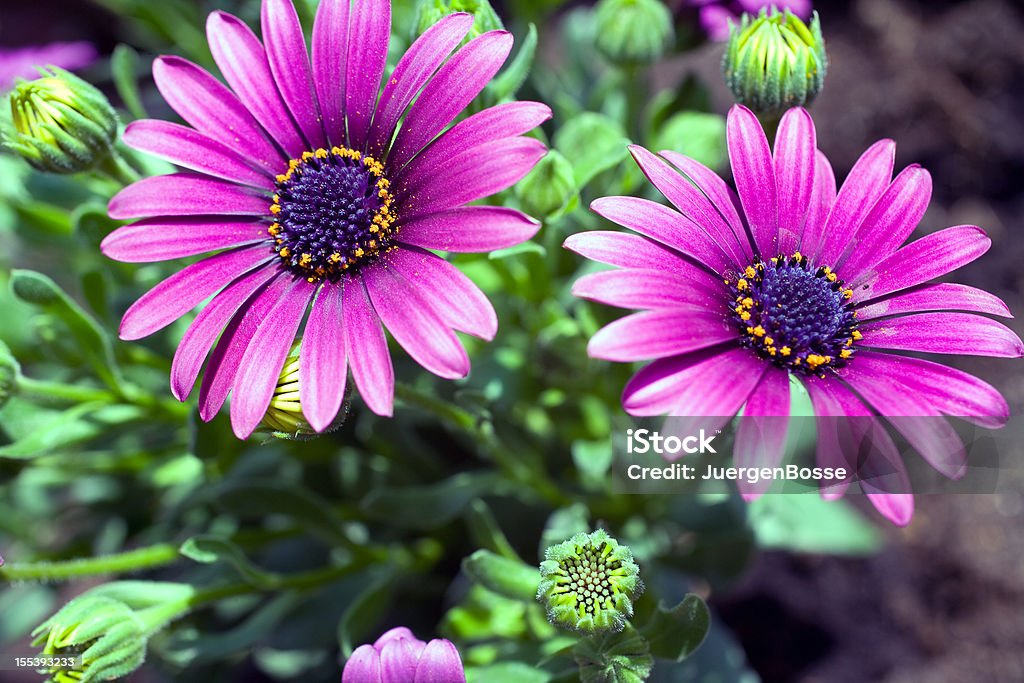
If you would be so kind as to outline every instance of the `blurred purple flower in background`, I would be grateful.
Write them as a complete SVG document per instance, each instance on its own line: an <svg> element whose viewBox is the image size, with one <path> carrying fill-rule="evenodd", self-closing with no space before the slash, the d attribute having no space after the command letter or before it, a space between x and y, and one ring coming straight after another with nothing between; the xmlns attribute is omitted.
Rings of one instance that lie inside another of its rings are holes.
<svg viewBox="0 0 1024 683"><path fill-rule="evenodd" d="M755 15L763 8L775 7L780 11L788 10L802 19L808 20L812 11L812 4L810 0L684 0L684 5L697 10L699 24L712 41L725 41L729 35L729 21L739 24L739 17L745 13Z"/></svg>
<svg viewBox="0 0 1024 683"><path fill-rule="evenodd" d="M11 88L18 78L33 79L39 76L38 67L55 66L68 70L77 70L87 67L96 61L98 57L97 49L89 42L79 41L75 42L58 42L40 46L32 46L17 48L8 48L0 47L0 91L5 91Z"/></svg>
<svg viewBox="0 0 1024 683"><path fill-rule="evenodd" d="M743 409L733 454L738 466L775 467L783 456L789 420L791 377L806 386L822 433L829 416L851 416L873 423L875 414L884 416L935 469L952 479L964 474L966 455L962 442L941 415L960 416L988 429L1004 425L1010 413L1006 402L994 387L964 372L932 362L886 352L900 351L1021 358L1023 343L1009 327L976 313L1010 317L1006 304L991 294L966 285L927 283L979 258L992 241L976 226L949 227L902 246L920 222L931 197L931 175L914 163L892 178L896 143L881 139L863 154L838 193L832 167L818 149L812 117L802 108L789 109L780 123L773 153L758 120L750 110L736 104L727 116L728 151L739 197L714 172L685 155L663 150L660 157L636 145L630 151L647 177L676 208L634 197L604 197L590 205L596 213L640 235L594 230L569 237L565 246L588 258L619 268L583 276L574 286L575 295L621 308L643 309L599 329L587 345L591 357L620 362L656 359L631 378L622 395L623 407L632 415L716 416L719 428ZM877 458L867 468L892 472L890 487L868 492L875 506L894 523L907 524L914 508L905 469L888 435L871 429ZM836 461L835 446L819 436L817 457L827 465ZM740 488L750 498L760 491Z"/></svg>
<svg viewBox="0 0 1024 683"><path fill-rule="evenodd" d="M398 627L386 632L372 645L362 645L353 652L343 671L342 683L465 683L466 679L462 662L457 649L449 640L435 639L427 643L416 638L407 627Z"/></svg>
<svg viewBox="0 0 1024 683"><path fill-rule="evenodd" d="M119 334L129 341L150 335L214 296L183 336L170 371L173 395L185 401L210 353L200 392L200 415L211 420L232 393L231 422L240 439L250 435L267 412L281 369L311 305L301 342L299 391L305 420L318 432L330 427L343 401L348 370L367 405L378 415L393 413L394 375L384 329L426 370L448 379L466 377L471 364L456 330L489 340L495 335L498 319L488 299L462 271L430 251L487 252L529 240L540 225L514 209L465 205L510 187L525 176L546 152L544 143L522 135L551 116L547 105L517 101L488 108L444 130L490 81L508 57L514 39L507 31L489 31L458 48L474 23L471 14L450 14L425 32L406 52L380 92L392 26L389 0L323 0L312 33L312 63L295 9L289 0L264 0L262 16L263 44L240 19L218 11L206 23L210 47L230 89L198 66L179 57L160 57L153 66L157 88L192 128L155 120L135 121L125 132L126 143L169 160L192 171L148 178L127 187L109 202L109 214L116 219L151 217L113 232L101 245L106 256L128 262L154 262L225 250L187 267L143 295L124 315Z"/></svg>

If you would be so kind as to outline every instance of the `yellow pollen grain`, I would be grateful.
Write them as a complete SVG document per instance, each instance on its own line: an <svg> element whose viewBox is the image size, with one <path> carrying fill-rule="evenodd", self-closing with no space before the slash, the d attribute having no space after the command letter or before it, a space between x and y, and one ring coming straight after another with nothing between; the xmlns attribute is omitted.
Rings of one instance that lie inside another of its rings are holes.
<svg viewBox="0 0 1024 683"><path fill-rule="evenodd" d="M290 176L284 174L280 174L276 176L276 182L280 184L287 182Z"/></svg>
<svg viewBox="0 0 1024 683"><path fill-rule="evenodd" d="M737 282L737 291L745 291L748 287L748 283L746 279L740 278Z"/></svg>
<svg viewBox="0 0 1024 683"><path fill-rule="evenodd" d="M773 345L774 341L773 337L768 336L764 338L764 343L768 346L769 346Z"/></svg>
<svg viewBox="0 0 1024 683"><path fill-rule="evenodd" d="M744 273L748 278L753 278L757 276L757 271L751 266L747 266Z"/></svg>
<svg viewBox="0 0 1024 683"><path fill-rule="evenodd" d="M845 359L847 359L851 357L853 352L849 349L845 349L840 352L840 358Z"/></svg>
<svg viewBox="0 0 1024 683"><path fill-rule="evenodd" d="M741 305L747 308L752 308L754 305L754 300L750 297L746 297L741 301Z"/></svg>
<svg viewBox="0 0 1024 683"><path fill-rule="evenodd" d="M762 326L759 325L751 329L751 333L758 337L765 336L766 332Z"/></svg>
<svg viewBox="0 0 1024 683"><path fill-rule="evenodd" d="M304 253L300 255L299 264L301 266L308 266L312 261L312 254Z"/></svg>
<svg viewBox="0 0 1024 683"><path fill-rule="evenodd" d="M329 153L326 149L320 148L315 151L315 156L322 159L328 157Z"/></svg>
<svg viewBox="0 0 1024 683"><path fill-rule="evenodd" d="M859 331L857 330L853 330L851 335L854 340L857 341L861 340L863 338L863 334Z"/></svg>
<svg viewBox="0 0 1024 683"><path fill-rule="evenodd" d="M289 248L287 247L282 247L280 251L279 250L279 255L283 258L287 258L291 253Z"/></svg>
<svg viewBox="0 0 1024 683"><path fill-rule="evenodd" d="M341 260L341 256L339 253L335 252L336 253L332 253L329 257L328 260L333 263L339 263Z"/></svg>
<svg viewBox="0 0 1024 683"><path fill-rule="evenodd" d="M741 311L739 314L741 319L745 322L750 320L751 316L750 312L745 311Z"/></svg>
<svg viewBox="0 0 1024 683"><path fill-rule="evenodd" d="M842 291L845 299L851 299L853 295L853 290L851 289L847 289Z"/></svg>
<svg viewBox="0 0 1024 683"><path fill-rule="evenodd" d="M793 254L793 259L798 262L798 263L802 261L803 256L802 256L801 252L797 251Z"/></svg>
<svg viewBox="0 0 1024 683"><path fill-rule="evenodd" d="M784 346L779 349L779 352L782 356L787 357L791 354L791 348L787 346Z"/></svg>
<svg viewBox="0 0 1024 683"><path fill-rule="evenodd" d="M281 206L277 204L273 204L270 208L270 212L275 215L279 214L281 211Z"/></svg>

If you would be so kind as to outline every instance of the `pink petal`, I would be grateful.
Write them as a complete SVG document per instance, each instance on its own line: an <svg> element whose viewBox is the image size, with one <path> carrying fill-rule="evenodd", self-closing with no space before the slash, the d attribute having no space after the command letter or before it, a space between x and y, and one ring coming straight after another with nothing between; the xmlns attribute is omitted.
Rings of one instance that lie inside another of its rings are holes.
<svg viewBox="0 0 1024 683"><path fill-rule="evenodd" d="M623 269L593 273L583 276L574 283L572 291L574 296L622 308L639 309L659 309L686 308L692 310L708 310L720 305L724 295L720 287L713 285L709 287L703 281L688 279L678 274L657 270Z"/></svg>
<svg viewBox="0 0 1024 683"><path fill-rule="evenodd" d="M422 653L417 667L413 683L466 683L466 678L460 656L454 645L449 640L434 639L427 644Z"/></svg>
<svg viewBox="0 0 1024 683"><path fill-rule="evenodd" d="M777 187L779 238L778 252L791 255L798 247L810 204L815 176L816 136L813 120L803 107L795 107L788 110L782 117L775 140L773 165Z"/></svg>
<svg viewBox="0 0 1024 683"><path fill-rule="evenodd" d="M347 379L347 365L344 340L343 288L340 284L324 283L310 313L302 338L300 353L300 397L303 415L315 431L321 432L328 428L337 416L343 401Z"/></svg>
<svg viewBox="0 0 1024 683"><path fill-rule="evenodd" d="M540 227L539 223L521 212L503 207L481 206L469 206L415 216L407 220L400 219L397 238L403 244L444 251L462 253L485 252L512 246L528 240L536 234Z"/></svg>
<svg viewBox="0 0 1024 683"><path fill-rule="evenodd" d="M820 150L816 152L812 190L801 238L798 247L803 253L813 255L820 251L822 242L825 238L823 234L825 223L836 197L836 181L830 162Z"/></svg>
<svg viewBox="0 0 1024 683"><path fill-rule="evenodd" d="M350 0L320 0L314 24L312 38L312 65L313 81L328 142L333 145L347 145L345 133L345 118L346 82L340 75L346 73L349 27Z"/></svg>
<svg viewBox="0 0 1024 683"><path fill-rule="evenodd" d="M235 184L195 174L171 174L145 178L126 187L109 201L108 212L111 218L119 220L151 216L186 216L211 214L261 216L269 215L270 199L263 195L250 192Z"/></svg>
<svg viewBox="0 0 1024 683"><path fill-rule="evenodd" d="M570 235L564 242L564 247L594 261L624 268L655 269L678 275L699 283L708 288L722 285L721 279L689 261L676 252L648 238L623 232L595 230Z"/></svg>
<svg viewBox="0 0 1024 683"><path fill-rule="evenodd" d="M266 169L257 170L247 159L230 147L191 128L163 121L153 120L139 120L128 124L123 136L124 142L134 148L148 152L188 169L226 180L266 190L274 190L274 179Z"/></svg>
<svg viewBox="0 0 1024 683"><path fill-rule="evenodd" d="M237 437L244 440L255 430L267 412L280 374L316 287L303 279L297 279L260 324L250 341L241 359L232 387L232 399L230 412L232 428Z"/></svg>
<svg viewBox="0 0 1024 683"><path fill-rule="evenodd" d="M376 414L389 417L393 414L394 376L392 363L381 321L373 308L361 278L348 278L344 286L343 303L345 314L344 334L346 354L352 371L353 379L368 407Z"/></svg>
<svg viewBox="0 0 1024 683"><path fill-rule="evenodd" d="M498 320L493 307L484 293L464 274L454 265L432 253L416 249L398 249L388 256L388 266L404 278L431 303L434 311L445 324L457 330L491 341L497 332Z"/></svg>
<svg viewBox="0 0 1024 683"><path fill-rule="evenodd" d="M124 314L119 331L120 337L125 340L136 340L152 334L173 322L244 273L269 262L270 256L267 249L260 245L223 252L188 266L155 286L136 301Z"/></svg>
<svg viewBox="0 0 1024 683"><path fill-rule="evenodd" d="M261 22L269 66L278 89L287 107L305 138L313 148L323 148L327 144L315 95L312 73L305 39L295 7L290 0L264 0L261 13Z"/></svg>
<svg viewBox="0 0 1024 683"><path fill-rule="evenodd" d="M447 379L457 379L467 376L470 364L464 348L451 328L435 313L428 300L406 281L383 267L368 268L363 274L363 279L374 308L387 330L414 360L430 372Z"/></svg>
<svg viewBox="0 0 1024 683"><path fill-rule="evenodd" d="M927 311L956 310L990 314L1005 317L1013 317L1006 305L1001 299L985 291L966 285L951 283L942 283L921 286L911 290L906 290L892 297L876 300L865 306L858 308L858 316L861 321L892 315Z"/></svg>
<svg viewBox="0 0 1024 683"><path fill-rule="evenodd" d="M774 168L770 149L764 132L755 115L743 105L734 105L729 112L727 120L727 141L732 171L739 196L754 242L764 259L779 253L778 228L778 199Z"/></svg>
<svg viewBox="0 0 1024 683"><path fill-rule="evenodd" d="M345 95L345 109L349 146L362 151L365 147L370 124L380 90L381 80L386 64L391 27L391 4L389 0L355 0L350 13ZM340 78L338 73L327 75L332 78Z"/></svg>
<svg viewBox="0 0 1024 683"><path fill-rule="evenodd" d="M364 645L357 648L346 663L342 677L342 683L382 683L380 655L376 649L369 645Z"/></svg>
<svg viewBox="0 0 1024 683"><path fill-rule="evenodd" d="M770 366L748 399L737 431L734 452L734 462L739 467L774 467L780 464L785 451L790 409L789 373ZM750 501L762 495L771 485L771 479L760 479L753 485L746 479L741 479L738 485L744 499Z"/></svg>
<svg viewBox="0 0 1024 683"><path fill-rule="evenodd" d="M1024 355L1024 345L1016 334L1003 324L987 318L967 313L939 312L917 314L868 322L859 327L865 338L860 343L867 347L941 353L1018 358Z"/></svg>
<svg viewBox="0 0 1024 683"><path fill-rule="evenodd" d="M270 174L279 174L286 161L248 110L231 91L206 71L183 58L172 56L160 56L153 63L154 81L164 98L177 113L198 131L245 155Z"/></svg>
<svg viewBox="0 0 1024 683"><path fill-rule="evenodd" d="M208 17L206 26L209 46L218 67L228 83L241 101L261 125L281 146L293 158L297 158L309 147L297 130L281 98L271 71L266 53L258 38L244 22L233 15L220 11L214 11Z"/></svg>
<svg viewBox="0 0 1024 683"><path fill-rule="evenodd" d="M592 337L587 348L590 357L613 361L625 362L673 356L708 347L718 343L738 339L735 327L729 324L724 314L715 310L694 311L673 309L648 311L632 314L611 323L600 330Z"/></svg>
<svg viewBox="0 0 1024 683"><path fill-rule="evenodd" d="M163 218L144 219L117 229L108 235L101 243L101 251L110 258L129 263L162 261L194 255L268 239L265 225L250 218L169 217Z"/></svg>
<svg viewBox="0 0 1024 683"><path fill-rule="evenodd" d="M810 248L817 247L817 251L808 253L819 265L833 266L845 249L876 202L883 194L890 183L895 156L895 143L890 140L880 140L863 153L854 166L835 199L823 229L821 243L809 244Z"/></svg>

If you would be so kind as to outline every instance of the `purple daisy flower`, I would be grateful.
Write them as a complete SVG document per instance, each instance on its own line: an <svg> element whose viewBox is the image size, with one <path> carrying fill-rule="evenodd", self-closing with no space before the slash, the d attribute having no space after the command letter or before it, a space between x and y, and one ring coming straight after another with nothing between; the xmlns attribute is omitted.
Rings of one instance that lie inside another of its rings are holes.
<svg viewBox="0 0 1024 683"><path fill-rule="evenodd" d="M733 454L738 465L775 466L783 455L790 404L790 379L800 380L809 393L819 425L818 459L827 466L844 466L829 417L856 417L857 441L871 439L876 451L861 470L862 488L869 472L891 472L886 485L867 483L869 497L886 516L902 525L909 521L913 505L905 470L891 439L874 422L883 415L934 468L953 478L964 473L964 447L946 420L921 417L960 416L990 429L1006 423L1008 404L994 387L960 370L890 351L1021 357L1024 346L1012 329L977 313L1011 317L1006 305L993 295L966 285L930 282L983 255L992 242L977 226L949 227L904 245L924 214L931 195L930 174L913 164L892 178L895 143L882 139L864 152L838 193L829 160L817 149L813 120L803 108L790 109L781 120L773 152L755 115L737 104L727 116L728 149L738 196L714 172L690 158L668 150L656 155L636 145L630 149L641 170L675 208L633 197L606 197L591 204L596 213L640 235L595 230L568 238L566 247L588 258L619 268L582 277L574 286L575 295L618 307L643 310L609 324L591 338L587 351L595 358L623 362L655 359L635 375L623 390L623 406L630 415L716 416L711 426L722 426L743 409ZM830 496L841 495L845 485L828 490ZM744 489L749 498L760 490Z"/></svg>
<svg viewBox="0 0 1024 683"><path fill-rule="evenodd" d="M10 89L19 78L31 79L39 76L38 68L52 65L68 70L77 70L90 66L98 59L97 49L89 42L77 41L75 42L57 42L44 45L15 48L0 48L0 92Z"/></svg>
<svg viewBox="0 0 1024 683"><path fill-rule="evenodd" d="M466 679L462 662L457 649L449 640L435 639L427 643L416 638L407 627L399 627L386 632L372 645L362 645L354 651L343 670L342 683L465 683Z"/></svg>
<svg viewBox="0 0 1024 683"><path fill-rule="evenodd" d="M316 15L310 60L295 9L289 0L265 0L261 9L264 43L238 18L219 11L209 15L207 31L212 53L230 89L201 68L179 57L163 56L154 61L154 80L167 101L192 127L147 119L127 126L125 142L190 170L146 179L125 188L109 202L109 214L116 219L145 218L113 232L101 245L106 255L125 262L158 261L223 250L183 269L142 296L123 316L120 337L130 341L156 332L212 296L181 340L171 368L171 392L182 401L189 395L209 353L199 398L201 418L209 421L232 393L231 423L240 439L249 435L264 417L289 350L301 327L300 388L303 414L317 432L330 426L342 403L348 370L370 410L382 415L392 414L394 377L384 329L424 368L444 378L464 378L471 364L455 330L490 340L498 327L494 310L482 292L454 266L429 250L476 252L505 248L530 238L540 225L514 209L464 205L510 187L527 173L547 151L541 141L521 136L551 116L549 108L539 103L519 102L491 107L444 130L494 76L510 53L513 37L505 31L490 31L459 47L474 22L470 14L450 14L424 33L407 51L381 88L390 37L389 0L323 0Z"/></svg>
<svg viewBox="0 0 1024 683"><path fill-rule="evenodd" d="M711 40L722 41L728 39L730 22L737 23L742 13L757 15L761 9L774 7L780 12L787 10L806 21L810 16L812 11L811 0L685 0L684 5L697 9L698 23Z"/></svg>

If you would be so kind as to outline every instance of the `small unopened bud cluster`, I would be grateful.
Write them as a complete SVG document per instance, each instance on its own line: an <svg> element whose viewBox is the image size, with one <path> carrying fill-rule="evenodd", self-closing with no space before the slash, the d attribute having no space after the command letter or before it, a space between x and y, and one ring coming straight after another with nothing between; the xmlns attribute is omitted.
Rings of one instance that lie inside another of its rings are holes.
<svg viewBox="0 0 1024 683"><path fill-rule="evenodd" d="M661 0L600 0L596 7L597 47L605 57L616 63L645 63L655 61L665 52L674 34L671 12Z"/></svg>
<svg viewBox="0 0 1024 683"><path fill-rule="evenodd" d="M537 597L547 607L549 622L584 633L620 631L633 614L633 601L643 590L638 568L628 547L620 545L602 529L589 534L579 533L566 542L548 548L540 567L541 577Z"/></svg>
<svg viewBox="0 0 1024 683"><path fill-rule="evenodd" d="M789 11L780 12L773 7L770 11L763 8L756 17L744 13L739 26L732 24L722 63L724 77L737 102L746 105L759 114L777 115L789 108L809 104L822 89L827 69L827 59L818 14L814 14L809 26Z"/></svg>
<svg viewBox="0 0 1024 683"><path fill-rule="evenodd" d="M91 84L64 70L54 68L35 81L19 81L10 96L11 117L14 130L5 136L4 144L39 171L65 174L91 170L110 158L118 127L118 119L115 111L105 96Z"/></svg>
<svg viewBox="0 0 1024 683"><path fill-rule="evenodd" d="M489 31L505 29L500 18L487 0L422 0L419 4L416 25L416 31L417 35L421 34L447 15L454 13L467 13L472 15L474 19L473 25L465 39L467 41Z"/></svg>

